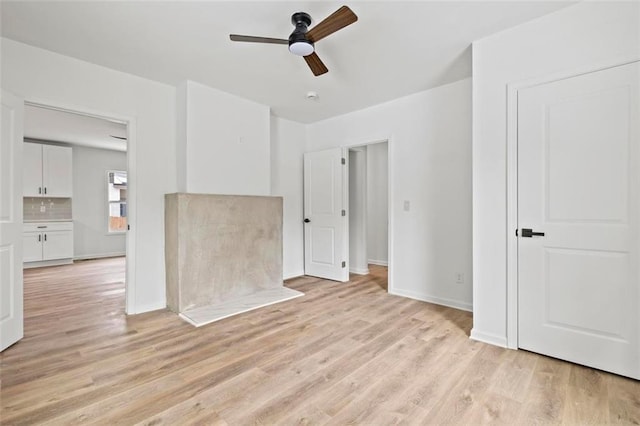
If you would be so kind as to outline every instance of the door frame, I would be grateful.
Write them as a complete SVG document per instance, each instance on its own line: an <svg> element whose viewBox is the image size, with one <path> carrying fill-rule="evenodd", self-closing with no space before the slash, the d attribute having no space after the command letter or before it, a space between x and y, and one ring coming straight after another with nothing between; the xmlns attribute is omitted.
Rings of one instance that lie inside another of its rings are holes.
<svg viewBox="0 0 640 426"><path fill-rule="evenodd" d="M393 207L394 203L393 182L394 173L393 162L393 135L377 138L368 138L364 141L353 142L340 146L347 151L350 149L387 142L387 185L388 201L387 205L388 223L388 248L387 246L388 265L387 292L390 294L395 294L393 275L393 245L394 235L393 231L394 217ZM348 204L349 196L348 192L349 182L348 170L347 169L346 185L347 189L346 193L347 207L347 224L350 211Z"/></svg>
<svg viewBox="0 0 640 426"><path fill-rule="evenodd" d="M517 139L518 131L518 91L536 86L629 64L640 61L640 57L634 56L578 68L568 71L563 71L510 83L507 84L507 168L506 172L507 196L506 246L507 250L506 269L506 301L507 305L506 316L506 347L512 349L518 349L518 239L514 233L518 228L518 143Z"/></svg>
<svg viewBox="0 0 640 426"><path fill-rule="evenodd" d="M110 112L95 110L82 106L65 104L44 99L30 98L25 98L23 103L27 105L52 109L100 119L120 122L126 125L127 131L127 165L128 187L127 214L127 222L130 228L126 233L125 302L125 313L129 315L137 313L136 306L136 270L135 266L136 228L136 186L137 182L136 175L136 117Z"/></svg>

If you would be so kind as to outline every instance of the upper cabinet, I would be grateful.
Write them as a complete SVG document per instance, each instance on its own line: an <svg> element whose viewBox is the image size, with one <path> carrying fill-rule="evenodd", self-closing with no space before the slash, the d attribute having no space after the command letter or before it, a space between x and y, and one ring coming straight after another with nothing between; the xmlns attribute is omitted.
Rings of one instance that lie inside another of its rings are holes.
<svg viewBox="0 0 640 426"><path fill-rule="evenodd" d="M41 196L43 191L42 190L42 145L30 143L23 143L23 196Z"/></svg>
<svg viewBox="0 0 640 426"><path fill-rule="evenodd" d="M24 142L23 151L23 195L26 197L55 197L68 198L72 197L72 148Z"/></svg>

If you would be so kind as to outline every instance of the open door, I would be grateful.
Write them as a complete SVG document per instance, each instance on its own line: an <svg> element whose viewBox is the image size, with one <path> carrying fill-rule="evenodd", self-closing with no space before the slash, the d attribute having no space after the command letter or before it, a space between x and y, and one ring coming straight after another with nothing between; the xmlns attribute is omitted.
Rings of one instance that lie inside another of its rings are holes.
<svg viewBox="0 0 640 426"><path fill-rule="evenodd" d="M23 212L22 201L22 162L23 118L24 102L20 99L2 91L1 97L0 160L0 352L19 340L23 337L23 290L22 245Z"/></svg>
<svg viewBox="0 0 640 426"><path fill-rule="evenodd" d="M304 158L304 212L305 274L342 282L349 281L348 248L348 218L346 214L348 196L346 186L347 166L343 148L337 148L317 152L305 153Z"/></svg>
<svg viewBox="0 0 640 426"><path fill-rule="evenodd" d="M640 379L640 262L640 62L571 77L518 91L518 223L521 227L518 238L519 332L519 347L532 351L622 375Z"/></svg>

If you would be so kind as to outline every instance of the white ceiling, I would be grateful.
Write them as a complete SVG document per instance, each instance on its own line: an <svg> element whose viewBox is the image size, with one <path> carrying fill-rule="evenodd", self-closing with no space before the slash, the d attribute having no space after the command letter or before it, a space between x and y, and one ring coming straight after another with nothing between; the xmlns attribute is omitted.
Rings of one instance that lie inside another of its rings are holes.
<svg viewBox="0 0 640 426"><path fill-rule="evenodd" d="M315 78L302 58L289 54L286 45L235 43L229 40L229 33L287 38L293 29L289 18L295 11L306 11L314 20L311 27L343 4L330 1L199 1L138 1L134 2L92 1L1 1L2 36L108 67L173 85L188 79L271 106L273 113L281 117L308 123L362 108L471 76L471 41L552 12L573 3L561 1L440 1L345 1L359 17L358 22L318 42L315 49L329 69L329 73ZM317 91L319 99L311 102L305 98L308 91Z"/></svg>
<svg viewBox="0 0 640 426"><path fill-rule="evenodd" d="M26 105L24 117L24 136L28 139L62 142L74 145L121 151L126 151L126 140L117 139L110 136L127 137L126 124L109 120L30 105Z"/></svg>

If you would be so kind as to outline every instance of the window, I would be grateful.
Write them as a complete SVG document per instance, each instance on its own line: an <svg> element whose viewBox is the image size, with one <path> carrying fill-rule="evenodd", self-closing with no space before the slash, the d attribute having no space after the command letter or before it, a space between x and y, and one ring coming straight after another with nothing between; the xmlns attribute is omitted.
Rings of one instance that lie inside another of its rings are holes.
<svg viewBox="0 0 640 426"><path fill-rule="evenodd" d="M108 232L111 233L125 232L127 229L127 171L107 171L107 176L108 222Z"/></svg>

